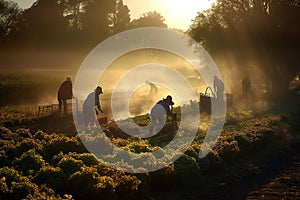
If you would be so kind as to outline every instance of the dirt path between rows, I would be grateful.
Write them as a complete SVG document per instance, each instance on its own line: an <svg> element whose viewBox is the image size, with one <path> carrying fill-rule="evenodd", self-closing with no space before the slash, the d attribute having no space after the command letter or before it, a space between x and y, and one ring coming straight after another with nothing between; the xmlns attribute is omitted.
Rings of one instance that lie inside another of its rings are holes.
<svg viewBox="0 0 300 200"><path fill-rule="evenodd" d="M248 195L247 198L248 200L261 199L296 199L300 199L300 155L296 155L292 157L292 162L290 167L273 179L264 184L256 186Z"/></svg>
<svg viewBox="0 0 300 200"><path fill-rule="evenodd" d="M297 140L285 147L273 147L267 148L263 151L254 153L246 157L242 158L220 174L216 173L205 177L204 181L183 186L179 186L169 189L163 189L159 191L152 191L152 199L158 200L173 199L171 200L187 199L191 200L210 199L235 199L246 199L250 200L259 199L275 200L282 199L300 199L300 140Z"/></svg>

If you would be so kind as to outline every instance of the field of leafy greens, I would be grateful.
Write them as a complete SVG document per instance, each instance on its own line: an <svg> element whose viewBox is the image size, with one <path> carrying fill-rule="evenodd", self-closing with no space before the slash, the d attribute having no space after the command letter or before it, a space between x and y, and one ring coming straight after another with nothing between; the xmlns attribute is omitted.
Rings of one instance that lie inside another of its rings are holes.
<svg viewBox="0 0 300 200"><path fill-rule="evenodd" d="M254 113L250 111L242 111L228 114L223 132L216 145L205 158L199 159L198 154L204 138L208 122L202 120L197 135L185 154L173 163L162 169L154 172L138 174L131 174L109 168L87 151L80 139L79 134L54 132L44 132L40 126L29 129L25 122L20 124L18 128L2 126L0 130L0 199L111 199L160 199L160 196L167 193L176 194L170 191L188 191L197 188L197 196L206 198L226 194L226 190L235 184L241 183L254 174L259 173L259 168L252 161L263 155L271 158L285 155L287 151L286 146L291 142L299 139L298 135L293 134L299 118L295 111L287 113ZM114 144L124 150L139 153L153 151L164 146L173 138L175 133L167 129L150 139L140 139L132 137L125 137L120 129L112 122L104 128L106 134ZM143 116L133 119L139 124L147 124L149 119ZM71 117L57 119L63 121L69 127L72 122ZM41 121L37 120L33 122L37 124ZM218 193L211 190L218 189ZM136 166L128 166L129 169ZM55 123L55 119L50 122ZM137 159L132 156L132 160ZM219 186L224 190L219 190Z"/></svg>

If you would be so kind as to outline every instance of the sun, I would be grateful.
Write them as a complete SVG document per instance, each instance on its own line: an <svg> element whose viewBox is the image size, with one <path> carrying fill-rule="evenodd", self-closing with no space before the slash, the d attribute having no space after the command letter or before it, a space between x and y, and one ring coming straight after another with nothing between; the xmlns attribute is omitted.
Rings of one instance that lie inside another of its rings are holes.
<svg viewBox="0 0 300 200"><path fill-rule="evenodd" d="M161 6L165 15L169 25L175 27L181 24L186 24L188 19L189 20L194 19L197 15L198 12L203 11L201 10L209 9L216 0L161 0Z"/></svg>
<svg viewBox="0 0 300 200"><path fill-rule="evenodd" d="M172 13L172 11L179 12L176 14L182 14L180 13L186 14L193 13L210 8L211 6L216 0L161 0L161 2L163 2L165 8L169 9Z"/></svg>

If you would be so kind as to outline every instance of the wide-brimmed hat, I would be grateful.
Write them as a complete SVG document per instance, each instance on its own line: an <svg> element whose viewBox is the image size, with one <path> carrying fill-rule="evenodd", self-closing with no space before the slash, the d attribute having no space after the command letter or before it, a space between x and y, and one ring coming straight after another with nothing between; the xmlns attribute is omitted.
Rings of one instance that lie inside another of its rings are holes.
<svg viewBox="0 0 300 200"><path fill-rule="evenodd" d="M98 86L97 85L96 91L99 90L101 94L103 94L102 87Z"/></svg>
<svg viewBox="0 0 300 200"><path fill-rule="evenodd" d="M172 96L168 95L164 100L168 100L170 103L170 105L174 105L174 102L172 100Z"/></svg>

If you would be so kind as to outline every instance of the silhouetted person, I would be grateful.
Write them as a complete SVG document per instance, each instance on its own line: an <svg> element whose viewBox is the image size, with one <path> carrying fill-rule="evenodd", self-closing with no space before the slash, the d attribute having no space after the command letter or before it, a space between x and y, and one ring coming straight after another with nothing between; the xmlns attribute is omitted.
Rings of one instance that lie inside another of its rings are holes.
<svg viewBox="0 0 300 200"><path fill-rule="evenodd" d="M252 90L251 81L248 75L246 78L242 80L242 89L243 95L244 97L248 97L248 96L252 95Z"/></svg>
<svg viewBox="0 0 300 200"><path fill-rule="evenodd" d="M67 77L65 81L61 84L59 90L58 89L58 94L59 110L61 110L63 105L64 108L64 111L66 114L67 110L67 100L72 99L73 95L72 89L72 85L71 78L69 77Z"/></svg>
<svg viewBox="0 0 300 200"><path fill-rule="evenodd" d="M150 114L151 120L151 122L149 130L152 133L154 127L156 126L158 120L158 124L160 130L163 126L167 118L167 114L169 116L176 117L174 113L171 112L170 106L174 105L174 101L173 103L172 98L169 94L165 99L158 101L151 110Z"/></svg>
<svg viewBox="0 0 300 200"><path fill-rule="evenodd" d="M224 100L224 85L223 81L216 76L214 76L214 88L216 95L217 100L222 101Z"/></svg>
<svg viewBox="0 0 300 200"><path fill-rule="evenodd" d="M158 90L157 86L153 83L149 81L146 81L147 85L148 83L150 87L150 90L149 95L152 95L157 93L158 91Z"/></svg>
<svg viewBox="0 0 300 200"><path fill-rule="evenodd" d="M98 114L98 110L103 113L102 109L101 108L99 97L100 94L103 94L102 88L99 86L98 85L94 92L90 93L87 97L83 104L83 114L85 123L85 127L87 127L91 122L92 126L94 124L96 119L95 116L95 111L97 115Z"/></svg>

